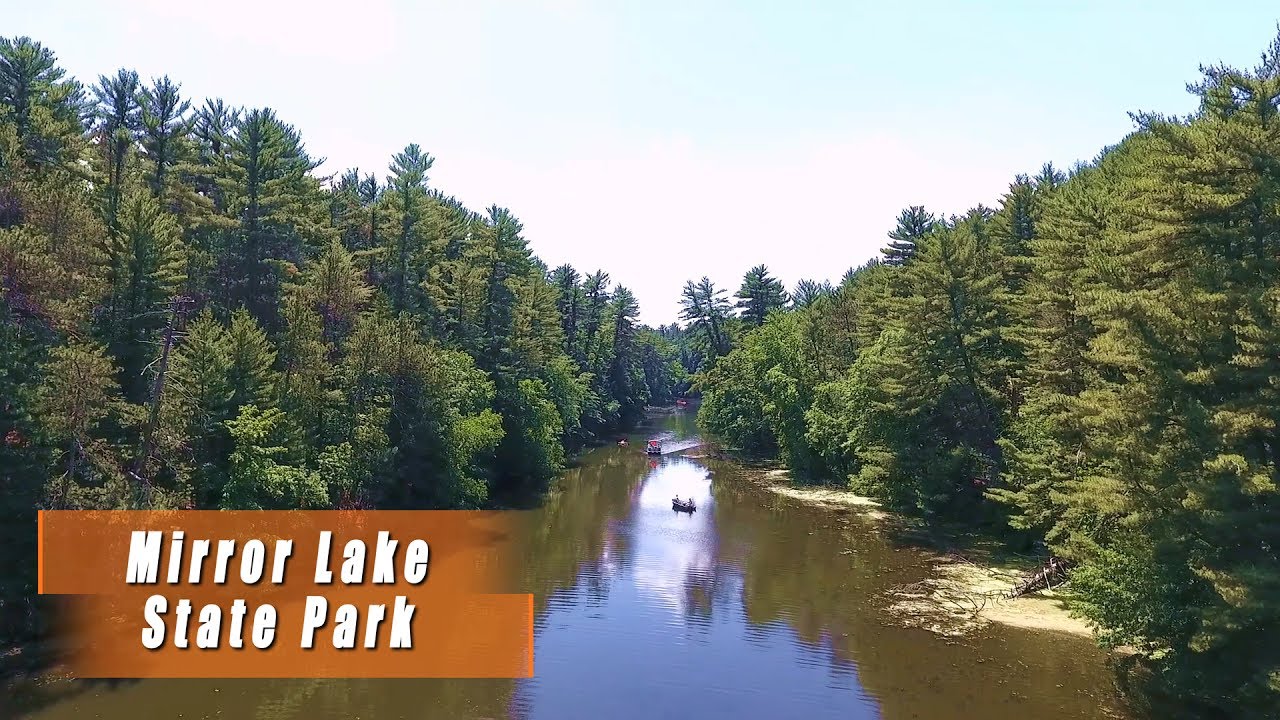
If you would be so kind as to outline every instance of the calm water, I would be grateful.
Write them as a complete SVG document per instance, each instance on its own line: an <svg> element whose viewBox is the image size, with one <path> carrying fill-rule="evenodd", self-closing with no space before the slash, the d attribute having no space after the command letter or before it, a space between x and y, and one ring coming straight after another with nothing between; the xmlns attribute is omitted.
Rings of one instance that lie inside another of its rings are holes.
<svg viewBox="0 0 1280 720"><path fill-rule="evenodd" d="M838 718L1030 720L1121 717L1102 655L1086 639L994 626L973 637L950 639L895 626L882 610L887 588L924 578L927 566L922 552L894 544L859 516L813 508L759 489L732 464L696 458L697 449L651 459L642 453L643 433L627 448L608 447L593 452L563 478L556 493L536 512L527 544L528 585L536 594L536 678L520 681L160 681L54 686L24 718L417 718L547 718ZM671 449L697 443L691 417L679 414L654 420ZM673 512L670 501L676 494L698 500L694 515Z"/></svg>

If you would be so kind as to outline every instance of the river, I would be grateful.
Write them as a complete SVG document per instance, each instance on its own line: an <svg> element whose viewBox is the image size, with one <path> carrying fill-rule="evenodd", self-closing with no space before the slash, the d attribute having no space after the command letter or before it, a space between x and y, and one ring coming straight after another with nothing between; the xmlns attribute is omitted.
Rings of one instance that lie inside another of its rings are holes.
<svg viewBox="0 0 1280 720"><path fill-rule="evenodd" d="M536 511L527 542L527 586L535 592L535 677L527 680L201 681L159 680L55 685L19 701L18 716L45 719L80 718L385 719L578 718L774 718L1043 720L1123 717L1103 655L1089 640L1071 635L992 625L966 637L950 638L900 626L884 610L887 589L924 578L929 566L927 552L893 540L860 514L815 507L762 488L733 463L696 457L697 432L690 411L658 416L625 447L605 447L586 453ZM666 455L645 456L642 440L656 432L668 442ZM675 513L670 499L677 494L697 500L695 514Z"/></svg>

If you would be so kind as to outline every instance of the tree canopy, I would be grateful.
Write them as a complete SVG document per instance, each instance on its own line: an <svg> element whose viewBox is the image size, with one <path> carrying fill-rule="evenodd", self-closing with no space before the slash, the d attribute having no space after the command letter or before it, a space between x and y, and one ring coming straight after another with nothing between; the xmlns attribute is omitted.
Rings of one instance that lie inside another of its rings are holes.
<svg viewBox="0 0 1280 720"><path fill-rule="evenodd" d="M541 489L563 466L569 452L637 421L648 403L670 401L685 375L676 343L638 322L639 302L601 270L587 275L567 265L550 272L531 251L516 214L497 205L476 213L430 184L436 158L414 143L389 158L385 178L354 168L326 179L298 130L270 108L238 108L218 99L194 101L168 76L147 81L128 68L105 75L88 91L65 74L51 50L26 37L0 39L0 469L6 525L17 537L3 561L0 635L20 639L41 631L32 604L15 600L34 594L34 537L15 529L33 527L36 508L471 508L488 506L504 495Z"/></svg>
<svg viewBox="0 0 1280 720"><path fill-rule="evenodd" d="M1185 119L1137 113L1135 132L1068 175L1046 164L1036 176L1018 175L994 209L981 206L941 221L917 205L902 211L881 261L847 273L835 290L803 280L790 310L775 312L717 346L706 282L685 286L686 316L708 351L693 380L705 399L699 414L704 425L745 453L780 456L800 476L841 484L927 518L987 523L1013 540L1046 542L1053 554L1071 564L1072 608L1096 627L1102 643L1134 649L1151 689L1176 697L1179 709L1196 716L1264 718L1280 703L1280 415L1280 46L1277 39L1255 69L1209 66L1193 89L1200 109Z"/></svg>

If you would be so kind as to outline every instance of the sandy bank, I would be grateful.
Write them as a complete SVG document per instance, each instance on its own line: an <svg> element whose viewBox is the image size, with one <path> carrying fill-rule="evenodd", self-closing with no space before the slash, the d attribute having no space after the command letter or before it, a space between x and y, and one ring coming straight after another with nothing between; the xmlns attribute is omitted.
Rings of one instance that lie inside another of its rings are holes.
<svg viewBox="0 0 1280 720"><path fill-rule="evenodd" d="M1092 637L1092 629L1085 621L1070 615L1060 591L1047 590L1013 599L1004 595L1022 580L1031 569L1026 567L1003 567L977 563L956 557L940 556L935 560L931 577L919 582L897 588L891 592L890 611L904 624L951 636L965 634L990 623Z"/></svg>
<svg viewBox="0 0 1280 720"><path fill-rule="evenodd" d="M870 498L847 491L828 487L808 487L791 485L789 471L779 469L760 472L758 478L765 487L774 493L816 505L832 507L849 507L858 509L861 514L876 519L882 519L888 516L881 508L881 504Z"/></svg>
<svg viewBox="0 0 1280 720"><path fill-rule="evenodd" d="M922 581L897 588L889 594L889 611L903 624L950 636L965 634L991 623L1091 637L1092 629L1085 621L1070 615L1060 591L1048 590L1014 599L1005 598L1005 594L1036 568L1031 564L1010 565L983 556L976 560L949 555L933 555L931 576ZM755 479L772 492L818 506L856 509L860 514L879 520L890 517L876 500L844 490L827 487L791 486L789 472L783 468L753 473Z"/></svg>

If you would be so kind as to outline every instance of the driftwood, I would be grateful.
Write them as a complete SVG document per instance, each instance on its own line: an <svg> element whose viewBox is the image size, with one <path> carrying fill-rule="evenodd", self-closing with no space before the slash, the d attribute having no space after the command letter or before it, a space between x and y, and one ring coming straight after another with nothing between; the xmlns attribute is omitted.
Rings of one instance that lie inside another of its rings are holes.
<svg viewBox="0 0 1280 720"><path fill-rule="evenodd" d="M1070 561L1055 557L1051 557L1042 567L1027 576L1006 594L1007 598L1012 599L1046 589L1054 589L1055 584L1060 585L1065 582L1072 565Z"/></svg>

